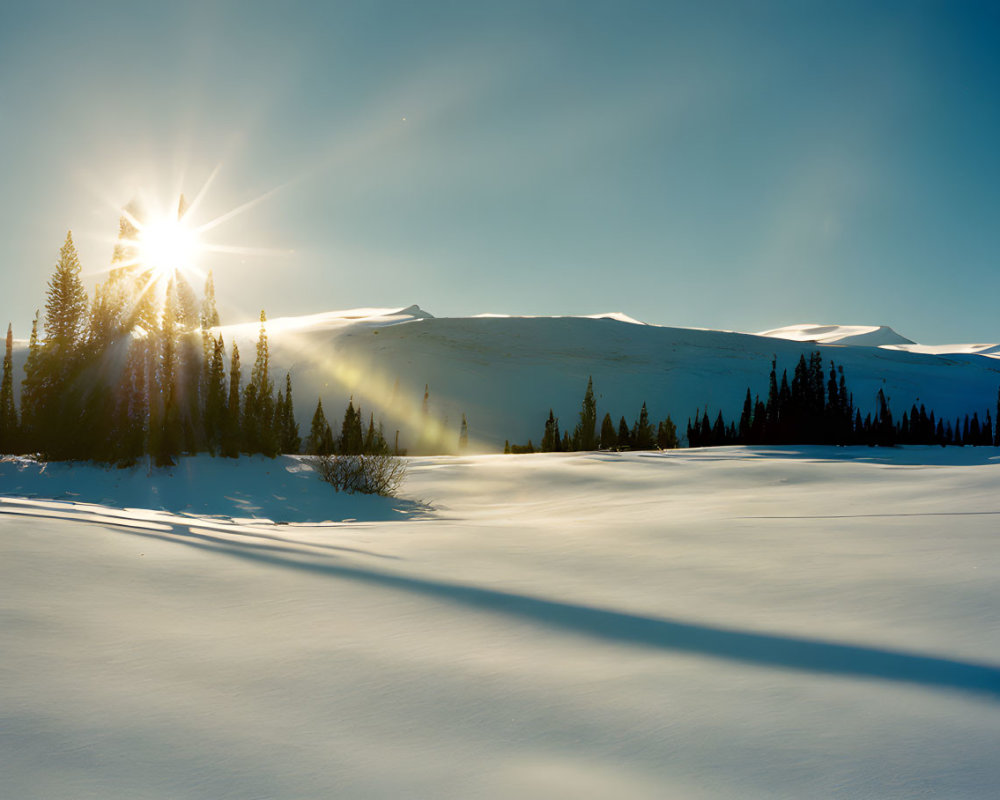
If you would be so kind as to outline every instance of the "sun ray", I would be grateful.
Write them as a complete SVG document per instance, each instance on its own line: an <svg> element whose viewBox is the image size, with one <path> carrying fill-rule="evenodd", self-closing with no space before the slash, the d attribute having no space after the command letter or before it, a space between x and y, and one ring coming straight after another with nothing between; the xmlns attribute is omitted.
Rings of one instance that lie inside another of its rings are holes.
<svg viewBox="0 0 1000 800"><path fill-rule="evenodd" d="M257 197L199 226L195 229L198 234L204 233L256 206L283 188L283 184L269 190Z"/></svg>
<svg viewBox="0 0 1000 800"><path fill-rule="evenodd" d="M222 167L220 162L211 172L183 214L184 217L193 217L204 198L206 194Z"/></svg>
<svg viewBox="0 0 1000 800"><path fill-rule="evenodd" d="M208 252L236 255L261 256L287 256L290 251L277 249L240 246L219 244L206 243L202 245L202 249Z"/></svg>

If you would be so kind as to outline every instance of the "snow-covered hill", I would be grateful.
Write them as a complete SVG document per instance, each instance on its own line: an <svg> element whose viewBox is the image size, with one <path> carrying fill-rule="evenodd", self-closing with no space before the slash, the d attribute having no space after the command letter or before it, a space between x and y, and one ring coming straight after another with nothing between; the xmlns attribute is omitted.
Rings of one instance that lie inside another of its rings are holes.
<svg viewBox="0 0 1000 800"><path fill-rule="evenodd" d="M456 446L462 413L467 416L473 450L496 451L508 440L538 442L550 406L566 428L573 426L589 375L593 377L599 412L633 421L644 401L655 419L671 415L680 428L699 409L721 410L731 419L739 414L747 387L765 397L771 360L791 373L800 356L816 350L843 366L857 406L872 411L877 390L883 389L898 413L919 402L949 418L995 407L1000 371L996 345L919 346L885 326L797 325L757 334L648 325L616 313L582 317L517 317L498 315L437 318L415 305L403 309L369 308L274 319L267 323L274 374L279 381L287 369L293 378L298 419L305 430L320 396L332 422L338 418L350 397L385 420L388 438L401 429L400 446L409 446L424 424L424 385L429 389L428 413L445 447ZM259 325L249 323L221 328L228 345L237 340L248 376ZM16 361L23 362L23 346Z"/></svg>
<svg viewBox="0 0 1000 800"><path fill-rule="evenodd" d="M994 407L1000 380L1000 362L969 352L914 352L906 339L885 328L836 328L838 342L799 341L762 335L639 324L618 314L589 317L505 317L434 318L416 306L400 310L386 309L274 321L268 327L276 373L289 369L294 381L299 419L306 425L319 395L334 416L352 395L365 408L385 417L389 434L400 427L404 445L422 422L424 386L429 386L429 416L441 422L452 444L457 438L461 414L467 415L474 447L495 451L505 440L538 442L550 406L565 426L574 424L589 375L593 377L599 412L634 419L644 401L655 418L671 415L680 426L700 408L722 409L727 416L739 415L746 388L765 396L771 359L777 358L779 369L792 370L800 355L818 350L844 367L858 406L874 408L875 395L881 387L899 412L917 402L950 417ZM235 335L244 354L252 351L256 325L223 328L227 340ZM891 347L872 345L895 342Z"/></svg>

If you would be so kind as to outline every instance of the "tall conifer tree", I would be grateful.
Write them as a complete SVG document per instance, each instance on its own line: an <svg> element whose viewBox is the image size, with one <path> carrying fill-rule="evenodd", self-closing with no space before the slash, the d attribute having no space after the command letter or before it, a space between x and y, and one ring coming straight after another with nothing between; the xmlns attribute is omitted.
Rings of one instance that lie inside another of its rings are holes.
<svg viewBox="0 0 1000 800"><path fill-rule="evenodd" d="M5 343L5 351L2 370L2 379L0 379L0 454L16 452L18 445L18 429L17 413L13 393L13 364L12 359L13 343L12 327L9 323Z"/></svg>
<svg viewBox="0 0 1000 800"><path fill-rule="evenodd" d="M579 421L574 431L573 442L575 449L588 451L596 449L597 445L595 434L597 419L596 403L594 397L592 375L589 379L579 415Z"/></svg>
<svg viewBox="0 0 1000 800"><path fill-rule="evenodd" d="M225 415L223 423L221 446L222 455L233 458L239 455L242 442L242 425L240 404L241 390L241 370L238 346L234 339L230 365L229 388Z"/></svg>

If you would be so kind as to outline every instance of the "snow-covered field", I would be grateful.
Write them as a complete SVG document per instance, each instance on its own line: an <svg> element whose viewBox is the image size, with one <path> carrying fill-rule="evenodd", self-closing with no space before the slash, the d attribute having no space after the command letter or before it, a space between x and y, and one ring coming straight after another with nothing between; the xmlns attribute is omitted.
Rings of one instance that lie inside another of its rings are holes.
<svg viewBox="0 0 1000 800"><path fill-rule="evenodd" d="M565 454L413 459L402 502L335 495L303 469L301 460L185 461L170 474L0 462L0 624L0 797L21 798L797 798L997 797L1000 788L1000 462L994 449L764 450L725 448L654 454Z"/></svg>

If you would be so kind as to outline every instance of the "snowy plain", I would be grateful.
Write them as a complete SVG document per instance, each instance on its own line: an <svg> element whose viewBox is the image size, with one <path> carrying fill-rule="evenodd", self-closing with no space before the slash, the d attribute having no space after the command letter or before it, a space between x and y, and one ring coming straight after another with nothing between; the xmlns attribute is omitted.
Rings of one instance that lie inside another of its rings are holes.
<svg viewBox="0 0 1000 800"><path fill-rule="evenodd" d="M0 796L16 798L665 798L991 798L1000 791L1000 462L994 448L904 448L887 450L831 448L683 450L660 454L566 454L413 458L401 501L336 495L291 457L230 462L190 458L166 473L0 461Z"/></svg>

